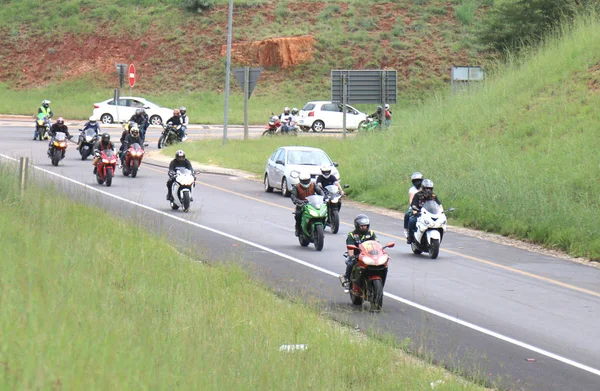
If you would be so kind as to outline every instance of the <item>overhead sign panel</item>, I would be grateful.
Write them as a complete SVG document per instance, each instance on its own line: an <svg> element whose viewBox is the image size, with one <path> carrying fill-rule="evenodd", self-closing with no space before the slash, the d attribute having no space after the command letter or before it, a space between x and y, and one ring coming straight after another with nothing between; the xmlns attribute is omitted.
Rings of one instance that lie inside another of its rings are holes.
<svg viewBox="0 0 600 391"><path fill-rule="evenodd" d="M397 103L397 72L394 70L331 70L331 98L332 102L342 102L343 98L344 88L343 84L346 80L346 102L351 104L355 103L374 104L378 104L383 102L393 104Z"/></svg>

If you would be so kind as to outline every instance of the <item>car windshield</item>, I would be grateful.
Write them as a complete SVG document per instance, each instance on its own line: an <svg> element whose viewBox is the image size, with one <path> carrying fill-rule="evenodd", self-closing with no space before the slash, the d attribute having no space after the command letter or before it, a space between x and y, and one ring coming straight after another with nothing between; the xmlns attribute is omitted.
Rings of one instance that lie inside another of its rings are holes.
<svg viewBox="0 0 600 391"><path fill-rule="evenodd" d="M322 151L318 150L289 150L287 157L287 163L294 165L314 165L318 166L325 165L331 165L331 162L327 155Z"/></svg>
<svg viewBox="0 0 600 391"><path fill-rule="evenodd" d="M432 214L439 214L440 212L440 206L435 201L431 200L424 203L423 208L424 209L428 212Z"/></svg>

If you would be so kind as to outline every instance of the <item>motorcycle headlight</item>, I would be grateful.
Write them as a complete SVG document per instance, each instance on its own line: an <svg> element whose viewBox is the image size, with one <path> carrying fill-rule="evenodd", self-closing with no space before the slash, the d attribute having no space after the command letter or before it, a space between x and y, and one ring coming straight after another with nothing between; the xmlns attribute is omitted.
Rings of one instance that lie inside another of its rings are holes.
<svg viewBox="0 0 600 391"><path fill-rule="evenodd" d="M310 210L310 215L314 217L319 217L319 213L318 212L314 210Z"/></svg>
<svg viewBox="0 0 600 391"><path fill-rule="evenodd" d="M86 141L87 143L91 143L92 141L92 137L90 136L86 136Z"/></svg>
<svg viewBox="0 0 600 391"><path fill-rule="evenodd" d="M425 218L423 221L424 224L428 226L429 226L433 223L432 222L429 218Z"/></svg>
<svg viewBox="0 0 600 391"><path fill-rule="evenodd" d="M107 159L102 159L102 162L105 163L109 163L109 160Z"/></svg>

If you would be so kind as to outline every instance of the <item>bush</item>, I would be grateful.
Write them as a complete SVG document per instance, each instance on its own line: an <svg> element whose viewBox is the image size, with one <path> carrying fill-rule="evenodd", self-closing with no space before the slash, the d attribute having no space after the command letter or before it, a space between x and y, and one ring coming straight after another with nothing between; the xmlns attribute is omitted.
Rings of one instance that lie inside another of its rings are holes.
<svg viewBox="0 0 600 391"><path fill-rule="evenodd" d="M186 9L192 11L198 12L202 12L204 10L211 8L214 4L214 0L181 0L181 6Z"/></svg>
<svg viewBox="0 0 600 391"><path fill-rule="evenodd" d="M598 7L598 0L518 0L505 2L490 11L486 22L482 24L483 28L479 33L479 41L486 46L502 51L518 49L524 46L537 44L546 35L562 23L571 21L580 12L589 8Z"/></svg>

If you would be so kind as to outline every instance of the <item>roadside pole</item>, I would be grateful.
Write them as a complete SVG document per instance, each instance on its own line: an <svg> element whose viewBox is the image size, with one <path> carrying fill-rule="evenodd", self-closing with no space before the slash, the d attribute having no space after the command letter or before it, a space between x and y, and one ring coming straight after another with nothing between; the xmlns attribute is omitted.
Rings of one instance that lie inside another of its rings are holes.
<svg viewBox="0 0 600 391"><path fill-rule="evenodd" d="M227 45L226 66L226 76L225 93L224 116L223 139L223 145L226 145L227 141L228 114L230 80L231 54L232 28L232 20L233 0L229 0L228 21Z"/></svg>
<svg viewBox="0 0 600 391"><path fill-rule="evenodd" d="M343 89L342 98L343 120L343 136L344 140L346 138L347 128L347 96L347 75L343 73L342 78L342 91Z"/></svg>
<svg viewBox="0 0 600 391"><path fill-rule="evenodd" d="M26 188L27 177L28 173L28 164L29 158L27 157L21 157L19 163L19 176L20 190L21 194L23 194Z"/></svg>
<svg viewBox="0 0 600 391"><path fill-rule="evenodd" d="M249 66L244 66L244 84L245 82L244 91L244 140L248 140L249 135L248 116L248 111L249 89L249 85L250 83L249 78L250 70Z"/></svg>

